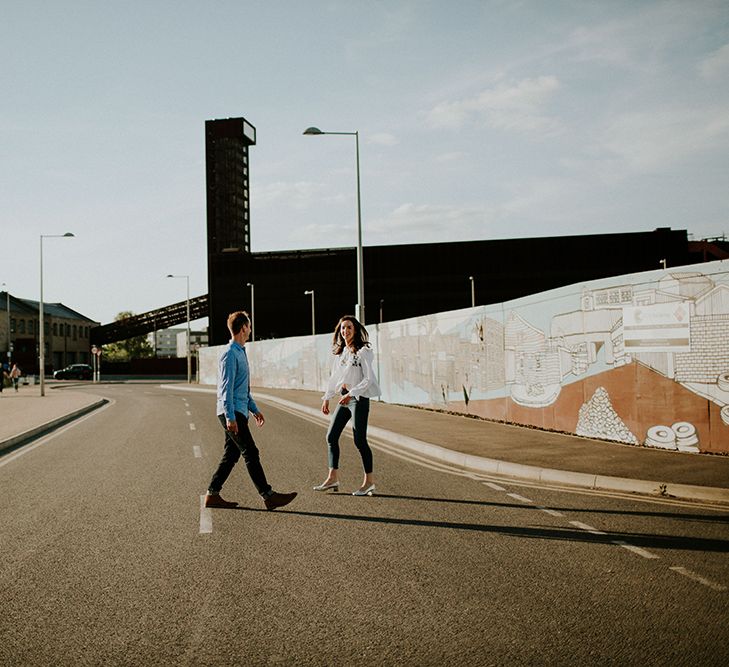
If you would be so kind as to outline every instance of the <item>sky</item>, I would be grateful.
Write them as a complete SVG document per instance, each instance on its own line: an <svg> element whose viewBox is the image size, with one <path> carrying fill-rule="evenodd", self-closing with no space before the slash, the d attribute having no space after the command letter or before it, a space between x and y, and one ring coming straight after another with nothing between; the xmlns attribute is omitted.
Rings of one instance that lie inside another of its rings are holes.
<svg viewBox="0 0 729 667"><path fill-rule="evenodd" d="M250 149L251 240L253 252L356 245L356 152L352 136L303 136L309 125L331 132L359 132L363 244L372 245L646 231L661 227L685 229L696 239L729 234L729 3L724 0L481 0L205 0L0 0L0 280L14 296L38 300L40 235L73 233L75 237L43 240L44 300L64 304L104 324L121 311L143 312L186 299L186 280L165 278L166 274L189 275L191 297L207 293L204 121L242 116L257 128L257 144ZM241 305L247 306L247 289L242 286Z"/></svg>

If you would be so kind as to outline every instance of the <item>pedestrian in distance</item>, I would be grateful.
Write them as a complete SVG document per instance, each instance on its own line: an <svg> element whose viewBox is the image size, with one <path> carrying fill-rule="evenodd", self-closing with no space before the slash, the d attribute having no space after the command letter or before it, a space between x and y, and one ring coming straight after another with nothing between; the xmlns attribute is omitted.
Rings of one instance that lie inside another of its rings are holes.
<svg viewBox="0 0 729 667"><path fill-rule="evenodd" d="M0 378L0 394L3 390L5 385L6 378L9 378L9 374L7 368L5 364L0 363L0 371L1 369Z"/></svg>
<svg viewBox="0 0 729 667"><path fill-rule="evenodd" d="M370 398L379 396L380 390L373 368L373 352L368 340L368 334L365 328L354 316L345 315L339 321L334 331L332 347L333 356L332 367L321 409L323 414L330 415L330 400L338 396L337 404L332 416L327 434L329 472L325 481L313 488L317 491L339 490L339 439L348 420L353 419L353 438L362 460L364 475L362 486L351 494L357 496L373 495L375 491L372 452L367 441L367 428L370 405Z"/></svg>
<svg viewBox="0 0 729 667"><path fill-rule="evenodd" d="M20 378L22 374L20 368L14 362L10 372L10 378L16 392L18 391L19 378Z"/></svg>
<svg viewBox="0 0 729 667"><path fill-rule="evenodd" d="M227 325L231 335L231 339L220 359L217 389L217 416L225 431L224 453L210 483L204 502L205 507L220 508L235 508L239 503L223 500L220 491L242 454L250 477L268 511L287 505L296 497L296 493L276 493L267 481L260 459L259 453L249 428L249 416L252 415L258 427L263 427L265 420L250 393L250 374L245 345L251 333L250 319L244 310L229 314Z"/></svg>

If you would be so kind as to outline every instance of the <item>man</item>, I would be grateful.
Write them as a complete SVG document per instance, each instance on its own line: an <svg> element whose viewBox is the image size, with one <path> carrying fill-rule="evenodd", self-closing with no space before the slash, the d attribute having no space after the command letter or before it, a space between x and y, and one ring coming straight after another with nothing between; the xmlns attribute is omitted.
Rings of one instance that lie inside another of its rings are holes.
<svg viewBox="0 0 729 667"><path fill-rule="evenodd" d="M253 415L257 425L262 428L266 420L250 394L250 375L247 357L244 346L250 335L251 329L249 317L243 310L229 314L227 325L232 337L230 342L220 358L217 392L217 416L226 431L224 454L210 483L205 499L205 507L220 508L235 508L239 503L224 500L220 495L222 487L242 454L250 477L264 501L267 511L289 504L298 493L275 493L268 483L259 459L259 453L248 426L249 413Z"/></svg>

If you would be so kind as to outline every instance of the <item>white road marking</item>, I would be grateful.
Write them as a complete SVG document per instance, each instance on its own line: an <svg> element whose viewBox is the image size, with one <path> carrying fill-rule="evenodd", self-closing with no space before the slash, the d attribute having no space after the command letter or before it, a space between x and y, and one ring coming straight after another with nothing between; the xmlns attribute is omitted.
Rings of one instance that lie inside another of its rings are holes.
<svg viewBox="0 0 729 667"><path fill-rule="evenodd" d="M205 498L204 494L200 496L200 519L199 534L207 534L212 533L213 528L212 523L212 515L209 509L204 507Z"/></svg>
<svg viewBox="0 0 729 667"><path fill-rule="evenodd" d="M190 411L186 411L186 415L189 416L191 415L191 412Z"/></svg>
<svg viewBox="0 0 729 667"><path fill-rule="evenodd" d="M668 568L671 570L683 575L716 591L723 591L727 590L727 587L723 585L707 579L685 568L677 566Z"/></svg>
<svg viewBox="0 0 729 667"><path fill-rule="evenodd" d="M502 487L496 484L489 482L483 482L483 484L496 491L504 491L506 490Z"/></svg>
<svg viewBox="0 0 729 667"><path fill-rule="evenodd" d="M647 559L659 559L660 557L646 550L627 543L623 541L615 540L613 543L620 546L641 556Z"/></svg>
<svg viewBox="0 0 729 667"><path fill-rule="evenodd" d="M191 431L195 431L196 429L196 427L194 423L190 423L189 426L189 427Z"/></svg>
<svg viewBox="0 0 729 667"><path fill-rule="evenodd" d="M514 493L507 493L507 497L508 496L516 500L527 503L533 503L534 501Z"/></svg>
<svg viewBox="0 0 729 667"><path fill-rule="evenodd" d="M562 517L565 515L557 511L547 508L541 507L536 508L546 513L556 517Z"/></svg>
<svg viewBox="0 0 729 667"><path fill-rule="evenodd" d="M193 451L195 458L202 458L202 454L201 447L197 445L193 445Z"/></svg>
<svg viewBox="0 0 729 667"><path fill-rule="evenodd" d="M570 521L569 523L574 526L593 534L600 535L606 535L606 533L599 530L587 524L577 521Z"/></svg>
<svg viewBox="0 0 729 667"><path fill-rule="evenodd" d="M3 457L0 461L0 467L2 467L46 443L62 434L68 430L93 417L115 404L115 399L107 399L109 402L105 405L55 431L28 445L22 447L12 454Z"/></svg>

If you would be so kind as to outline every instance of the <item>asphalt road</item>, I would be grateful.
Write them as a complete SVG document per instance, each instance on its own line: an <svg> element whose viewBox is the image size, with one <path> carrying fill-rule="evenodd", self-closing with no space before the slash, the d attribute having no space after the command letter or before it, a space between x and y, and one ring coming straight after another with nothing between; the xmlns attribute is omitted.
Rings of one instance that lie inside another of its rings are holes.
<svg viewBox="0 0 729 667"><path fill-rule="evenodd" d="M368 499L310 491L327 473L323 425L262 404L267 424L254 432L269 480L278 491L298 490L300 496L285 509L267 513L240 463L223 490L224 497L241 502L239 510L201 510L200 498L222 451L222 431L214 415L212 395L165 390L149 383L102 386L111 404L64 429L0 460L0 665L535 665L548 664L713 665L729 663L726 623L729 613L729 512L701 505L603 495L459 474L447 468L376 449L375 472L379 495ZM344 442L341 462L343 489L355 489L361 480L359 457L350 440Z"/></svg>

